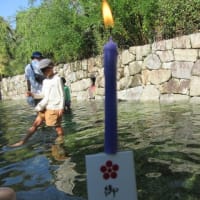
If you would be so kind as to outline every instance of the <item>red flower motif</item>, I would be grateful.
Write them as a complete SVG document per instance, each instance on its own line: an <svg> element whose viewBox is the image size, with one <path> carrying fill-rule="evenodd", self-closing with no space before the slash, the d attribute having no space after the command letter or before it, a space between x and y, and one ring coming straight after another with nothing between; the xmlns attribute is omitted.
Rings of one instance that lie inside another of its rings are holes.
<svg viewBox="0 0 200 200"><path fill-rule="evenodd" d="M108 180L109 178L116 179L118 175L117 172L119 169L119 165L117 164L112 164L114 163L110 160L106 161L106 163L100 167L100 171L104 174L102 175L103 179Z"/></svg>

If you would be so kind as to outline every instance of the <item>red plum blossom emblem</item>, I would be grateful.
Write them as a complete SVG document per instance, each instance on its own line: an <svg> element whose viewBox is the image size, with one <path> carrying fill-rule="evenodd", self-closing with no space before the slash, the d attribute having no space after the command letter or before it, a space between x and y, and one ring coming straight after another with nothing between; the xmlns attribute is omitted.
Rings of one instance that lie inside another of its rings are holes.
<svg viewBox="0 0 200 200"><path fill-rule="evenodd" d="M118 164L114 164L111 160L107 160L109 161L106 161L106 163L100 167L100 171L103 173L102 177L104 178L102 179L108 180L109 178L114 179L116 179L118 175L117 172L119 170L119 166Z"/></svg>

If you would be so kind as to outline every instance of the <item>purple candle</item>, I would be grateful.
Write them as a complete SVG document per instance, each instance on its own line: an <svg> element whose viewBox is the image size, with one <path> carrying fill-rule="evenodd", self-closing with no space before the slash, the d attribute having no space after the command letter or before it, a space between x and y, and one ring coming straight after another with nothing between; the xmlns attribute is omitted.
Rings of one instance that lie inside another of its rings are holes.
<svg viewBox="0 0 200 200"><path fill-rule="evenodd" d="M105 84L105 134L104 147L105 153L110 154L115 154L117 151L117 106L116 85L116 76L117 54L118 56L117 49L117 45L110 39L111 40L105 44L104 49L104 64Z"/></svg>

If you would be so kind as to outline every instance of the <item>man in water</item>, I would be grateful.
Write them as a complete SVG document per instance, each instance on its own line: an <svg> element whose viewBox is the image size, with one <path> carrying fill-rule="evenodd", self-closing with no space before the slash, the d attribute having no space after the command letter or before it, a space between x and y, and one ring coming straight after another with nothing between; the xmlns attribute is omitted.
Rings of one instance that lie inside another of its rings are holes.
<svg viewBox="0 0 200 200"><path fill-rule="evenodd" d="M39 68L38 63L39 65L39 61L43 59L43 54L38 51L34 51L36 52L33 52L31 57L31 61L30 63L26 65L25 70L25 78L27 81L27 90L26 94L28 103L33 105L32 106L38 105L37 104L42 98L41 94L42 88L42 84L41 82L37 82L35 78L35 73L38 74L43 75L40 69ZM33 99L33 103L32 101Z"/></svg>

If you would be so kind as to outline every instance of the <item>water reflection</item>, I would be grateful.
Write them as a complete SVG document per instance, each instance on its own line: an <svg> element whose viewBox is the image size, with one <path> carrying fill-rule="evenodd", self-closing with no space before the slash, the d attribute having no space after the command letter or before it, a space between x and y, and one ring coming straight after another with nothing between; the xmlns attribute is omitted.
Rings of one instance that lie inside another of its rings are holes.
<svg viewBox="0 0 200 200"><path fill-rule="evenodd" d="M85 159L85 155L104 151L103 143L104 141L104 109L103 102L74 102L70 113L66 113L63 119L62 124L66 133L64 143L58 146L54 143L56 135L54 130L45 126L40 128L27 144L21 147L13 149L7 147L7 144L16 142L25 134L25 130L28 128L35 117L35 113L27 106L26 102L19 101L0 102L0 182L1 186L8 186L14 188L17 192L18 198L30 200L34 195L34 199L87 199L86 188ZM119 150L133 150L135 157L136 174L138 194L138 200L173 200L177 199L186 200L197 200L200 196L199 186L200 182L200 105L194 104L171 104L167 105L153 104L142 104L126 102L120 102L118 105L118 126Z"/></svg>

